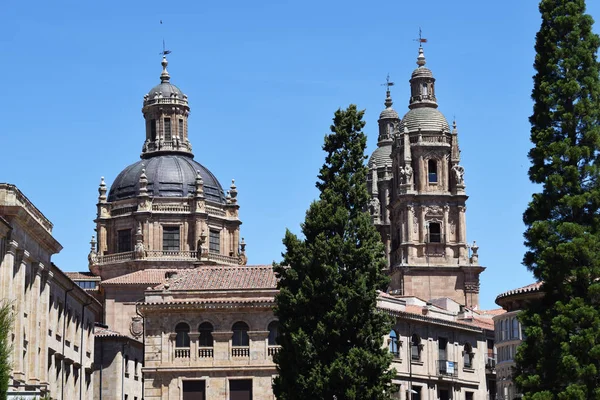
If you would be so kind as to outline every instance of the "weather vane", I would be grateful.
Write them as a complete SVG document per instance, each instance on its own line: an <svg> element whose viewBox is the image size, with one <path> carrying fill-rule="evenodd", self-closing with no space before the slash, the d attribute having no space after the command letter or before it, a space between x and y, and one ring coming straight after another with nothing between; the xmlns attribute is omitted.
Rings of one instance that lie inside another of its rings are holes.
<svg viewBox="0 0 600 400"><path fill-rule="evenodd" d="M419 35L418 39L415 39L413 40L418 42L420 47L421 47L422 43L427 43L427 39L422 37L422 32L420 27L419 30Z"/></svg>
<svg viewBox="0 0 600 400"><path fill-rule="evenodd" d="M165 56L171 53L171 51L170 50L166 50L165 41L163 37L163 51L158 54L161 55ZM163 24L162 20L160 20L160 24L162 25Z"/></svg>
<svg viewBox="0 0 600 400"><path fill-rule="evenodd" d="M390 81L390 77L388 72L386 79L386 83L381 84L381 86L386 86L386 90L390 91L389 90L391 86L394 86L394 82Z"/></svg>

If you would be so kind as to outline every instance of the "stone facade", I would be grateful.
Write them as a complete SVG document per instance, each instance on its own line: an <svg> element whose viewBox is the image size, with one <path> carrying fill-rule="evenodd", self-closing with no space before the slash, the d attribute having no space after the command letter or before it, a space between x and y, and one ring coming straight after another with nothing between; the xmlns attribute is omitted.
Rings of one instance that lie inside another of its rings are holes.
<svg viewBox="0 0 600 400"><path fill-rule="evenodd" d="M520 397L516 387L512 379L512 370L515 365L514 357L517 349L520 344L524 339L524 333L523 328L517 317L519 311L526 307L527 303L542 296L542 292L540 292L541 281L533 284L506 292L499 295L496 299L496 303L503 308L506 312L493 318L494 322L497 352L497 386L498 392L496 400L511 400Z"/></svg>
<svg viewBox="0 0 600 400"><path fill-rule="evenodd" d="M372 198L370 208L375 224L378 228L388 251L392 281L391 290L396 293L428 299L447 297L470 307L478 307L479 274L485 269L478 264L478 248L475 244L468 246L466 238L466 199L464 169L460 164L460 151L458 145L458 134L455 122L451 130L444 116L438 111L435 90L435 80L431 71L427 68L423 49L419 48L418 68L414 70L410 80L411 92L408 111L401 120L392 108L389 84L385 103L386 107L379 118L379 136L378 145L369 162L369 187Z"/></svg>
<svg viewBox="0 0 600 400"><path fill-rule="evenodd" d="M14 185L0 184L0 298L13 302L15 320L13 334L13 370L11 377L9 398L17 398L25 394L32 396L43 394L58 399L90 398L93 388L92 374L94 355L94 336L92 332L94 324L101 314L101 304L76 284L50 261L51 256L59 252L62 248L52 235L52 224Z"/></svg>
<svg viewBox="0 0 600 400"><path fill-rule="evenodd" d="M454 399L488 399L488 393L486 360L488 352L488 344L485 333L488 323L485 319L478 319L472 313L449 299L438 306L410 296L398 298L381 293L377 306L395 318L392 330L386 339L388 348L394 355L392 366L396 371L396 376L393 381L399 388L395 398L404 400L437 399L443 400Z"/></svg>

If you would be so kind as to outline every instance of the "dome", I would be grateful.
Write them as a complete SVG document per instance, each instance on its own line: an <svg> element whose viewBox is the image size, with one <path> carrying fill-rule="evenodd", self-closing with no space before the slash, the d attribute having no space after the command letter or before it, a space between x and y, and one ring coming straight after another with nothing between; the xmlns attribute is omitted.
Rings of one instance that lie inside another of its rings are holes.
<svg viewBox="0 0 600 400"><path fill-rule="evenodd" d="M168 82L161 82L161 83L152 88L148 93L148 99L154 99L158 95L162 97L171 97L174 93L178 98L183 99L184 95L182 91L176 86Z"/></svg>
<svg viewBox="0 0 600 400"><path fill-rule="evenodd" d="M411 79L418 78L433 78L433 75L431 70L425 67L421 66L414 70L412 74Z"/></svg>
<svg viewBox="0 0 600 400"><path fill-rule="evenodd" d="M204 194L207 201L225 204L224 190L216 178L210 171L187 155L159 155L147 159L141 160L125 168L116 178L111 187L108 198L109 202L133 198L139 194L139 179L144 167L148 181L147 188L149 196L162 197L187 197L195 192L195 182L198 170L204 182Z"/></svg>
<svg viewBox="0 0 600 400"><path fill-rule="evenodd" d="M399 119L399 115L398 114L393 108L389 107L388 107L381 112L379 119Z"/></svg>
<svg viewBox="0 0 600 400"><path fill-rule="evenodd" d="M450 131L448 122L441 112L435 108L431 107L420 107L412 109L405 114L401 121L400 128L400 133L404 132L405 128L407 128L409 132L417 132L420 126L423 132L439 132L445 130Z"/></svg>
<svg viewBox="0 0 600 400"><path fill-rule="evenodd" d="M392 162L391 156L392 150L392 146L391 142L377 148L372 154L369 160L368 164L369 168L382 168L387 164L391 166Z"/></svg>

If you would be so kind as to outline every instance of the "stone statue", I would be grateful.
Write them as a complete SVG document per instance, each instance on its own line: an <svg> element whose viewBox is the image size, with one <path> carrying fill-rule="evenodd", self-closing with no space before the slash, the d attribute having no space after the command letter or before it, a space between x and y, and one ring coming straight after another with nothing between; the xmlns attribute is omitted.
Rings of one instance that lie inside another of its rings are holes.
<svg viewBox="0 0 600 400"><path fill-rule="evenodd" d="M402 167L400 167L400 174L402 178L403 183L407 184L411 184L412 182L413 170L411 166L407 164L406 166Z"/></svg>
<svg viewBox="0 0 600 400"><path fill-rule="evenodd" d="M142 151L143 153L147 152L149 143L150 143L150 139L148 139L144 142Z"/></svg>
<svg viewBox="0 0 600 400"><path fill-rule="evenodd" d="M457 184L462 185L464 182L464 167L463 167L459 165L456 165L452 167L452 170L454 173L456 181Z"/></svg>
<svg viewBox="0 0 600 400"><path fill-rule="evenodd" d="M375 196L373 196L370 201L369 204L369 210L372 216L377 218L380 214L380 204L379 199Z"/></svg>

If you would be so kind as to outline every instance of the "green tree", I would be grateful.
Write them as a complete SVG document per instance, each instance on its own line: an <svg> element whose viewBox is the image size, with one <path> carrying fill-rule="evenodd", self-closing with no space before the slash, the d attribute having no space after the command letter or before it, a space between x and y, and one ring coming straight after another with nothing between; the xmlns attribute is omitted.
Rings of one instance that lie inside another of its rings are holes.
<svg viewBox="0 0 600 400"><path fill-rule="evenodd" d="M382 345L382 339L391 326L389 317L376 309L377 290L387 287L388 280L383 271L386 265L383 245L367 211L368 194L366 185L367 169L364 165L366 138L362 130L365 124L362 120L364 111L357 111L356 105L350 105L348 109L335 111L330 134L326 135L323 149L326 153L325 164L321 167L316 186L320 191L319 199L311 204L302 227L303 239L298 238L288 230L283 241L286 248L282 263L274 267L280 278L275 310L280 326L278 342L282 348L275 358L279 375L275 380L274 391L279 400L309 399L344 399L372 400L388 398L393 373L390 369L391 356Z"/></svg>
<svg viewBox="0 0 600 400"><path fill-rule="evenodd" d="M9 385L9 381L12 368L11 362L10 362L12 353L11 338L13 319L12 306L10 302L4 300L0 302L0 399L6 399Z"/></svg>
<svg viewBox="0 0 600 400"><path fill-rule="evenodd" d="M541 27L537 35L533 97L535 110L530 118L533 147L528 154L532 163L528 175L534 183L542 185L542 191L534 195L523 217L526 225L525 243L528 248L523 262L543 284L544 297L527 308L520 317L526 328L527 339L518 349L515 379L524 399L600 399L600 176L599 172L600 126L600 98L599 65L596 57L600 39L592 30L593 20L585 11L585 0L542 0L539 6L542 17Z"/></svg>

